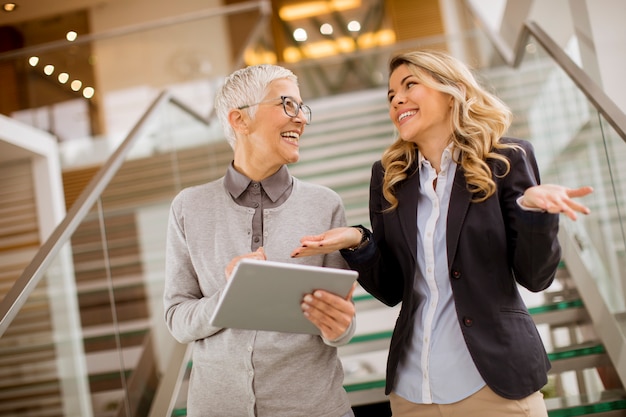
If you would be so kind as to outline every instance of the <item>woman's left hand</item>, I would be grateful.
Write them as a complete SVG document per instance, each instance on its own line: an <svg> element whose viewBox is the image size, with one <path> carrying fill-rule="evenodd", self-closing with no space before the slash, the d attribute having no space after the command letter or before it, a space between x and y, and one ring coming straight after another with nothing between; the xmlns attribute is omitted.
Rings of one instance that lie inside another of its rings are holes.
<svg viewBox="0 0 626 417"><path fill-rule="evenodd" d="M352 301L352 295L357 285L356 281L348 295L344 298L335 294L322 290L317 290L310 294L306 294L303 299L301 306L304 314L321 332L323 337L329 340L334 340L343 335L350 325L355 315L355 307Z"/></svg>
<svg viewBox="0 0 626 417"><path fill-rule="evenodd" d="M583 197L593 192L592 187L586 186L574 189L568 188L560 185L550 184L544 184L528 188L524 193L521 203L524 207L541 209L551 213L563 213L573 220L577 219L576 211L585 214L590 214L590 209L587 207L574 201L573 198Z"/></svg>

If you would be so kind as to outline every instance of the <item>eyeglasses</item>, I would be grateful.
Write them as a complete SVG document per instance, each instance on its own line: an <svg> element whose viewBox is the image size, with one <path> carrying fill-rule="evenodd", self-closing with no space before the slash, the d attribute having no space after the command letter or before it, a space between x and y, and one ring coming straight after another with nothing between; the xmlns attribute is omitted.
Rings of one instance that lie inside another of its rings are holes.
<svg viewBox="0 0 626 417"><path fill-rule="evenodd" d="M290 117L296 117L301 109L305 117L307 125L311 123L312 116L312 112L309 106L302 104L298 103L293 97L287 96L280 96L280 98L265 100L257 103L241 106L237 108L241 110L266 102L280 99L282 102L283 109L286 115Z"/></svg>

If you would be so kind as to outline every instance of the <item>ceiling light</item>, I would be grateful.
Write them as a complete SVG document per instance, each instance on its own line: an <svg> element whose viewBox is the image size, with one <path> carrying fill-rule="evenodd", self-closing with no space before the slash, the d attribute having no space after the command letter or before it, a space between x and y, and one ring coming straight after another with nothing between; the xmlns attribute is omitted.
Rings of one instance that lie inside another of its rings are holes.
<svg viewBox="0 0 626 417"><path fill-rule="evenodd" d="M325 23L320 26L320 33L323 35L332 35L333 33L333 27L332 25L328 23Z"/></svg>
<svg viewBox="0 0 626 417"><path fill-rule="evenodd" d="M376 32L370 32L361 34L357 40L358 47L363 49L372 48L378 46L390 45L396 42L394 30L384 29Z"/></svg>
<svg viewBox="0 0 626 417"><path fill-rule="evenodd" d="M29 65L32 65L30 66L35 67L38 63L39 61L39 57L35 56L33 56L28 59Z"/></svg>
<svg viewBox="0 0 626 417"><path fill-rule="evenodd" d="M43 70L46 75L50 75L54 73L55 66L49 64L45 66Z"/></svg>
<svg viewBox="0 0 626 417"><path fill-rule="evenodd" d="M74 91L78 91L80 90L82 86L82 82L79 80L73 80L70 85L71 89Z"/></svg>
<svg viewBox="0 0 626 417"><path fill-rule="evenodd" d="M83 90L83 96L88 99L93 97L93 96L95 93L95 91L93 87L85 87Z"/></svg>
<svg viewBox="0 0 626 417"><path fill-rule="evenodd" d="M246 65L269 64L277 64L277 57L275 52L262 49L263 48L247 48L244 53L244 57Z"/></svg>
<svg viewBox="0 0 626 417"><path fill-rule="evenodd" d="M77 33L74 31L68 31L66 34L66 39L71 42L77 39Z"/></svg>
<svg viewBox="0 0 626 417"><path fill-rule="evenodd" d="M11 12L15 10L17 8L17 4L15 3L4 3L2 6L3 11L7 12Z"/></svg>
<svg viewBox="0 0 626 417"><path fill-rule="evenodd" d="M296 41L300 42L303 42L307 40L308 38L308 36L306 30L302 28L297 28L293 33L293 37Z"/></svg>
<svg viewBox="0 0 626 417"><path fill-rule="evenodd" d="M350 21L347 26L347 29L352 32L359 32L361 28L360 22L353 20L354 21Z"/></svg>
<svg viewBox="0 0 626 417"><path fill-rule="evenodd" d="M288 47L283 50L283 55L284 61L292 63L305 59L310 59L321 58L340 54L353 52L357 46L363 49L395 44L396 40L394 31L390 29L384 29L376 32L360 34L356 39L350 36L344 36L334 39L327 38L322 41L310 42L297 47Z"/></svg>
<svg viewBox="0 0 626 417"><path fill-rule="evenodd" d="M312 17L335 12L358 8L361 6L361 0L341 0L321 1L316 1L300 2L293 4L285 5L279 9L279 16L284 21L290 21Z"/></svg>
<svg viewBox="0 0 626 417"><path fill-rule="evenodd" d="M69 79L69 74L64 72L58 75L58 80L61 84L65 84Z"/></svg>

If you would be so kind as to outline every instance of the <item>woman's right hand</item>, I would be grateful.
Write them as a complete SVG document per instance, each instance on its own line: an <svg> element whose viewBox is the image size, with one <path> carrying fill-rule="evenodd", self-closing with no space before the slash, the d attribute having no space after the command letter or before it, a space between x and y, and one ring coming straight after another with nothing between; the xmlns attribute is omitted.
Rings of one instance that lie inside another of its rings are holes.
<svg viewBox="0 0 626 417"><path fill-rule="evenodd" d="M226 280L230 279L232 272L235 267L242 259L246 258L250 259L267 260L266 255L262 246L254 252L249 253L233 258L225 268L225 272Z"/></svg>
<svg viewBox="0 0 626 417"><path fill-rule="evenodd" d="M357 228L353 227L339 227L327 231L319 235L311 236L305 236L300 239L301 246L297 248L292 252L291 257L299 257L316 255L321 254L327 254L342 249L353 248L360 244L362 237L361 231Z"/></svg>

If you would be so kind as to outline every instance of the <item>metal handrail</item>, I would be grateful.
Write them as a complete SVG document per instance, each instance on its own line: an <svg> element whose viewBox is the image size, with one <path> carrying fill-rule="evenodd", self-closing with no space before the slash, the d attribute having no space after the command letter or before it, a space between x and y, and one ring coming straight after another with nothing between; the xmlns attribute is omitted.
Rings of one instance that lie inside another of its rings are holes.
<svg viewBox="0 0 626 417"><path fill-rule="evenodd" d="M593 103L596 109L607 121L624 141L626 141L626 115L592 78L577 65L573 61L536 22L529 21L524 24L524 32L533 36L544 49L559 65L568 75L571 79L585 95L589 101ZM521 57L525 48L525 42L522 44L518 44L516 54L519 58L515 61L521 61Z"/></svg>
<svg viewBox="0 0 626 417"><path fill-rule="evenodd" d="M140 137L142 132L158 115L158 109L168 102L180 107L203 123L209 124L203 117L170 96L168 92L164 90L154 101L125 139L92 179L69 210L64 218L57 226L7 293L0 303L0 338L2 336L29 296L43 277L47 269L88 213L125 160L126 156Z"/></svg>
<svg viewBox="0 0 626 417"><path fill-rule="evenodd" d="M592 78L569 57L565 52L535 21L529 20L525 21L518 36L513 49L508 45L498 33L491 29L482 19L477 9L468 1L466 5L472 14L477 20L502 59L510 66L516 68L520 65L524 57L529 36L533 36L547 53L569 77L577 86L622 139L626 142L626 115Z"/></svg>
<svg viewBox="0 0 626 417"><path fill-rule="evenodd" d="M529 37L532 36L586 97L620 137L626 143L626 115L590 76L581 69L565 52L536 22L528 20L524 23L513 48L509 47L498 34L491 30L481 20L480 13L472 6L471 2L465 2L470 11L480 22L485 32L503 60L512 67L518 67L522 62ZM626 381L626 367L622 360L624 339L622 326L608 307L594 278L593 273L582 259L582 252L593 252L593 248L586 244L576 231L563 227L559 231L559 239L563 252L562 256L567 262L570 273L583 297L586 308L594 324L594 329L604 346L612 361L621 381Z"/></svg>

